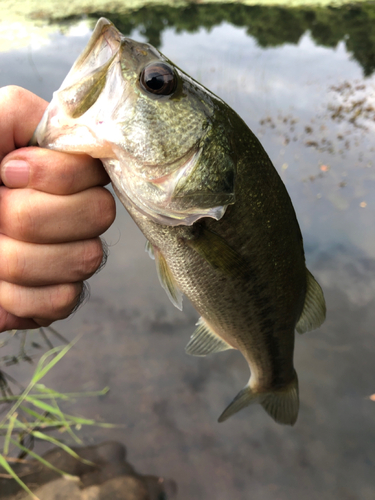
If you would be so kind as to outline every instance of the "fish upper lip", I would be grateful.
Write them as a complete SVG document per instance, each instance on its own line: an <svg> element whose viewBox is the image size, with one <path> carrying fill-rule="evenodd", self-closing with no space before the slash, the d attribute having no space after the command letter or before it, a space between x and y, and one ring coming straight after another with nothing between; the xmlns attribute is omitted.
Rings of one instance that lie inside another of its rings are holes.
<svg viewBox="0 0 375 500"><path fill-rule="evenodd" d="M108 25L104 31L104 34L102 31L103 38L107 45L112 51L112 53L113 53L119 50L121 46L122 42L125 37L112 25ZM114 41L117 42L118 45L116 49L113 46L111 38L111 37L107 35L110 30L112 32Z"/></svg>

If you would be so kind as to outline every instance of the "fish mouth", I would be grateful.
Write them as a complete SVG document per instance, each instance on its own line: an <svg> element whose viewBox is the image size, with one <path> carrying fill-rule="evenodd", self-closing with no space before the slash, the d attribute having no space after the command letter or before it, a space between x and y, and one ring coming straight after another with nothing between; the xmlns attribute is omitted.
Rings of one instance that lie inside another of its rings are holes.
<svg viewBox="0 0 375 500"><path fill-rule="evenodd" d="M107 64L112 57L119 52L124 37L108 19L104 18L100 18L96 25L88 43L72 67L62 84L60 88L66 88L75 83L81 78L90 72L94 71Z"/></svg>
<svg viewBox="0 0 375 500"><path fill-rule="evenodd" d="M115 157L112 148L102 132L103 128L102 124L106 123L111 114L126 91L126 85L122 77L120 60L123 46L126 39L115 27L112 23L105 18L101 18L97 23L89 41L83 51L75 62L58 90L53 94L53 98L34 133L30 144L62 151L76 153L85 153L97 158L108 157ZM113 86L118 91L111 93ZM112 131L111 138L115 138Z"/></svg>

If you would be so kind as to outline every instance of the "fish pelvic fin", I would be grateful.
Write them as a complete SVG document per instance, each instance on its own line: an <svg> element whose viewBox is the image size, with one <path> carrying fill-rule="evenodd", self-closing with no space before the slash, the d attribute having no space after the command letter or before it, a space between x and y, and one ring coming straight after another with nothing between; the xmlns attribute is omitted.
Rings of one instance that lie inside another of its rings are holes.
<svg viewBox="0 0 375 500"><path fill-rule="evenodd" d="M148 241L146 244L146 250L149 254L149 255L155 259L158 277L161 285L164 289L173 305L181 311L183 307L182 302L183 298L183 294L179 288L165 258L158 248L152 246Z"/></svg>
<svg viewBox="0 0 375 500"><path fill-rule="evenodd" d="M224 351L233 348L213 331L207 324L203 318L200 318L197 323L197 327L185 349L185 353L195 356L205 356L209 354Z"/></svg>
<svg viewBox="0 0 375 500"><path fill-rule="evenodd" d="M223 422L242 409L254 403L258 403L262 405L266 412L278 423L286 425L294 425L298 416L299 407L298 380L296 373L295 376L290 384L283 388L273 392L265 392L260 393L251 388L249 384L239 392L232 402L219 417L218 421Z"/></svg>
<svg viewBox="0 0 375 500"><path fill-rule="evenodd" d="M302 312L296 326L296 331L301 334L318 328L324 322L326 315L326 305L322 289L313 276L306 268L307 276L307 287L305 300Z"/></svg>
<svg viewBox="0 0 375 500"><path fill-rule="evenodd" d="M152 244L147 240L146 239L145 247L145 251L149 256L152 260L155 260L154 248Z"/></svg>

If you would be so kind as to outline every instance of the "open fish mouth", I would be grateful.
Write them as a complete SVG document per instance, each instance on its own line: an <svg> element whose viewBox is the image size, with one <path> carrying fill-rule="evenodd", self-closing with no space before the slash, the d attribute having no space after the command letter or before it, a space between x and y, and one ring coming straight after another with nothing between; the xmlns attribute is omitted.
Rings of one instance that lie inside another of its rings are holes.
<svg viewBox="0 0 375 500"><path fill-rule="evenodd" d="M35 132L31 141L31 145L37 145L51 149L79 153L85 153L98 158L106 157L111 158L115 156L111 143L115 139L114 130L109 130L110 118L121 96L125 91L125 83L121 74L121 48L126 38L106 19L100 18L86 47L75 62L58 90L53 94L53 98ZM107 135L111 136L111 141L106 140ZM117 132L119 142L121 135ZM115 87L117 92L112 92Z"/></svg>
<svg viewBox="0 0 375 500"><path fill-rule="evenodd" d="M119 52L122 40L125 38L110 21L102 17L97 23L88 43L73 65L63 82L60 88L67 88L83 78L87 77L87 75L107 65L110 60Z"/></svg>

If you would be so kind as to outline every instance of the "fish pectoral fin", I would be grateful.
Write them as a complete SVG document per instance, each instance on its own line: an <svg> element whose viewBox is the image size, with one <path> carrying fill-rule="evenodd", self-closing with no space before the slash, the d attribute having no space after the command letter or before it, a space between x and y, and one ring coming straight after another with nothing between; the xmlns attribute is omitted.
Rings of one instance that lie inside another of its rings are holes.
<svg viewBox="0 0 375 500"><path fill-rule="evenodd" d="M152 260L155 260L155 254L153 245L147 240L146 239L145 250L145 251L149 256Z"/></svg>
<svg viewBox="0 0 375 500"><path fill-rule="evenodd" d="M326 305L322 289L313 276L306 268L307 276L307 287L305 300L302 312L296 326L297 332L301 334L318 328L324 321L326 316Z"/></svg>
<svg viewBox="0 0 375 500"><path fill-rule="evenodd" d="M178 287L174 277L163 255L157 248L153 247L153 254L155 259L158 277L161 285L163 287L172 303L172 304L180 310L182 310L182 303L183 295Z"/></svg>
<svg viewBox="0 0 375 500"><path fill-rule="evenodd" d="M239 273L245 266L242 256L232 248L228 244L222 237L206 228L203 228L197 238L185 241L186 245L194 250L210 264L213 268L218 269L227 274Z"/></svg>
<svg viewBox="0 0 375 500"><path fill-rule="evenodd" d="M294 425L297 419L299 408L298 382L296 373L293 381L284 388L275 392L257 393L252 390L249 384L239 392L232 402L225 410L217 421L222 422L242 409L254 403L258 403L262 405L266 412L278 423L288 425Z"/></svg>
<svg viewBox="0 0 375 500"><path fill-rule="evenodd" d="M207 325L203 318L200 318L197 323L197 327L185 349L185 353L196 356L205 356L209 354L223 351L234 348L213 332L211 328Z"/></svg>

